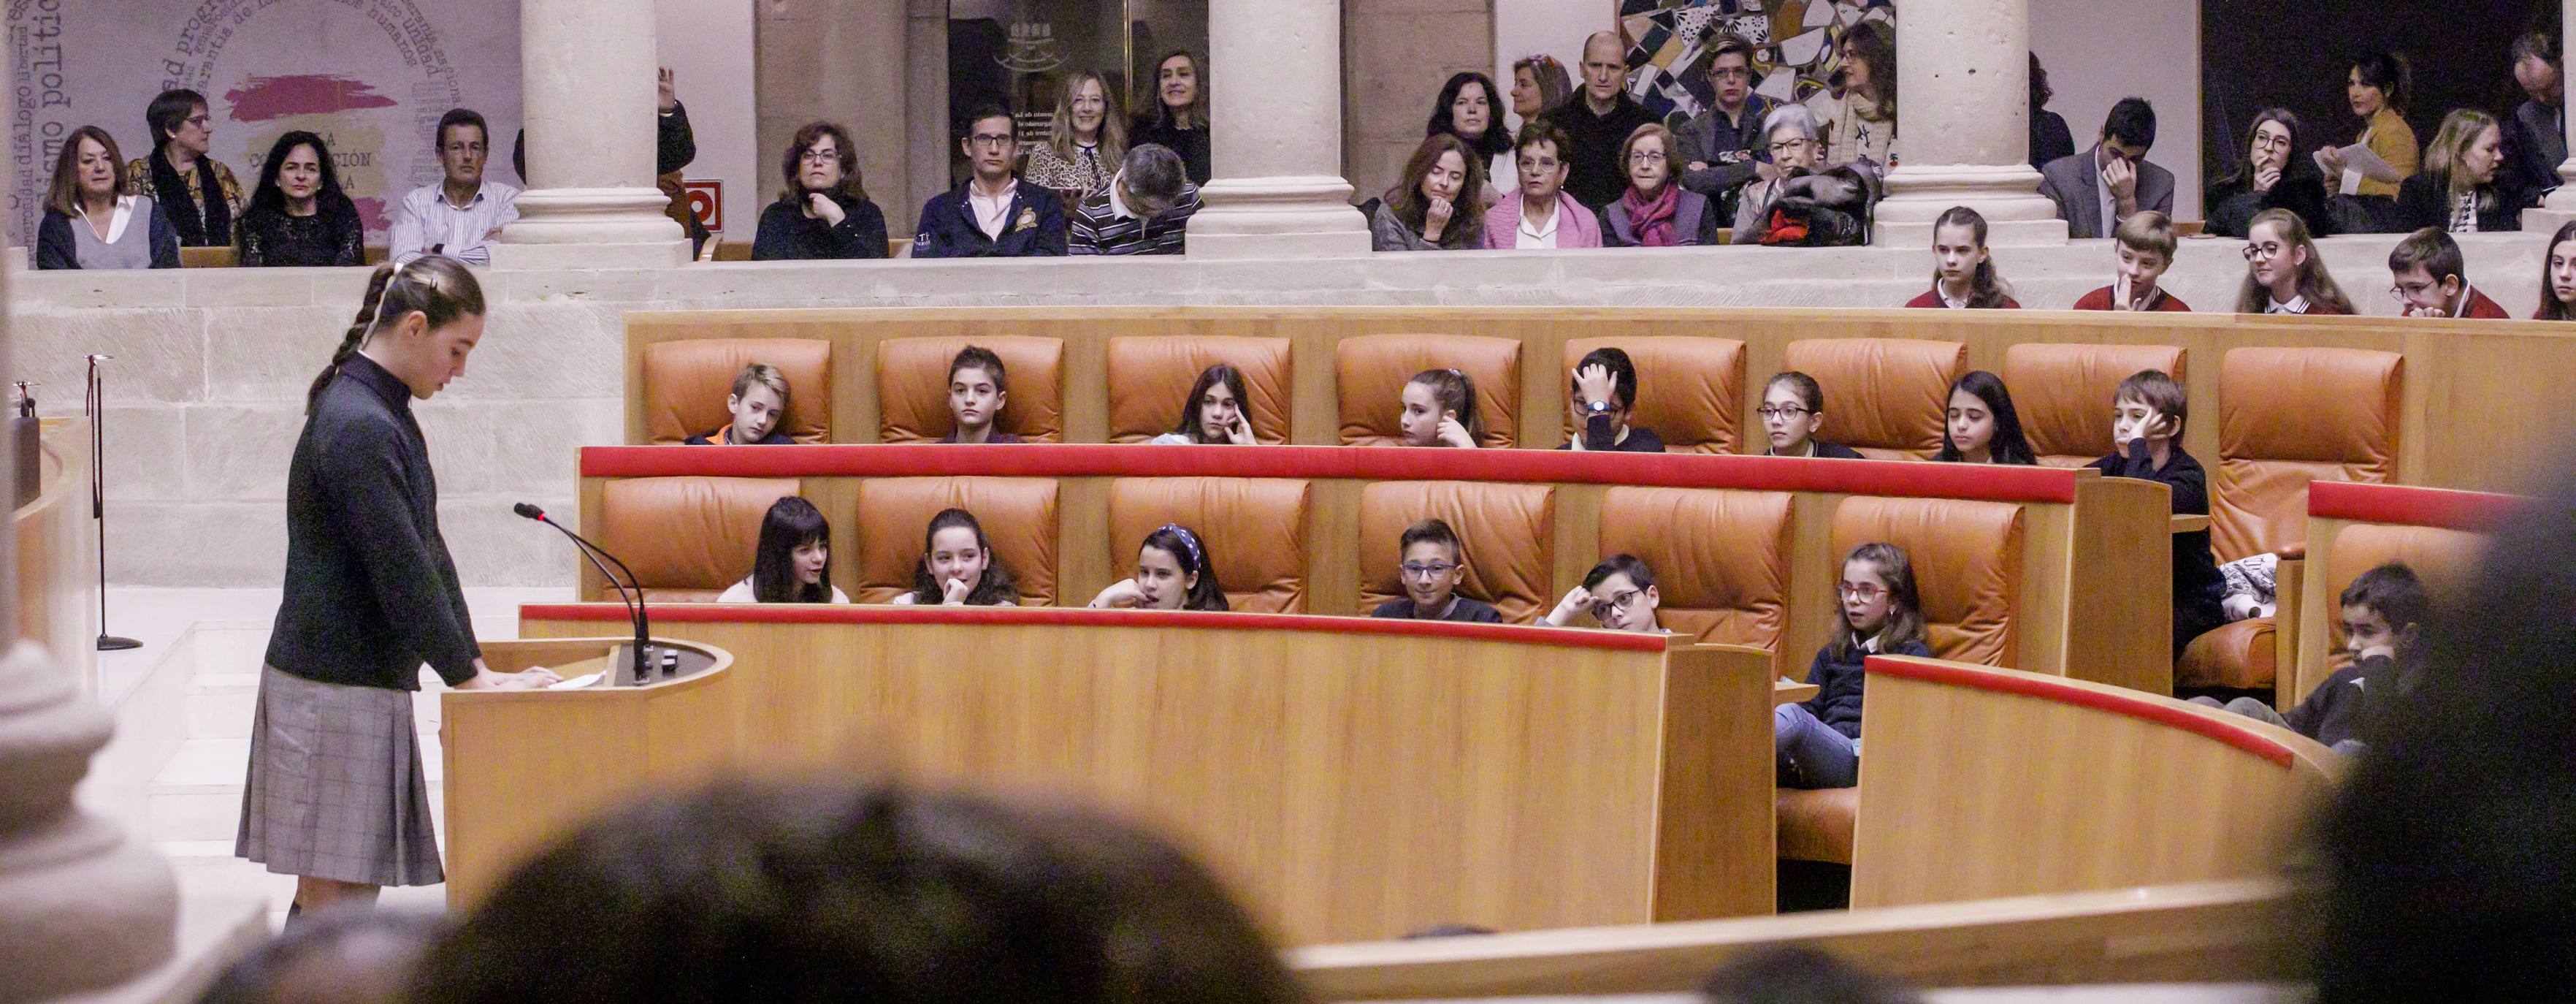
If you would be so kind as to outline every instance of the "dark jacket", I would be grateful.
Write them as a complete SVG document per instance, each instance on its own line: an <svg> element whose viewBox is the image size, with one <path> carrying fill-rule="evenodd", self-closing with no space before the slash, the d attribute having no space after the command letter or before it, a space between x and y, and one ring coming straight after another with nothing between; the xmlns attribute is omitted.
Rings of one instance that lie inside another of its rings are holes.
<svg viewBox="0 0 2576 1004"><path fill-rule="evenodd" d="M2208 530L2171 535L2174 631L2172 648L2177 656L2192 638L2226 623L2220 604L2225 584L2212 555ZM2167 463L2161 470L2153 467L2145 440L2132 440L2126 456L2115 454L2100 459L2087 466L2108 476L2154 481L2169 486L2173 515L2208 515L2209 505L2205 470L2178 444L2171 446Z"/></svg>
<svg viewBox="0 0 2576 1004"><path fill-rule="evenodd" d="M1800 705L1821 722L1848 737L1859 738L1866 678L1864 662L1868 654L1855 644L1847 660L1835 659L1832 644L1819 648L1805 682L1819 687L1818 694ZM1893 646L1889 651L1875 654L1931 657L1931 650L1922 641L1910 641Z"/></svg>
<svg viewBox="0 0 2576 1004"><path fill-rule="evenodd" d="M957 188L929 199L922 210L912 254L916 258L1013 257L1068 254L1068 227L1063 199L1052 190L1024 182L1016 184L1012 203L1006 215L1004 233L998 241L988 236L979 226L967 194L972 178Z"/></svg>
<svg viewBox="0 0 2576 1004"><path fill-rule="evenodd" d="M2102 219L2097 147L2047 163L2041 169L2040 193L2057 203L2059 217L2068 222L2070 239L2110 238L2119 221ZM2155 211L2172 216L2176 182L2170 171L2143 159L2137 166L2134 191L2137 211Z"/></svg>
<svg viewBox="0 0 2576 1004"><path fill-rule="evenodd" d="M2402 182L2397 202L2399 216L2405 231L2430 227L2448 230L2451 210L2447 179L2439 177L2430 172L2419 172ZM2509 173L2500 171L2490 199L2482 199L2477 216L2479 232L2515 232L2521 229L2521 210L2528 206Z"/></svg>
<svg viewBox="0 0 2576 1004"><path fill-rule="evenodd" d="M48 209L40 220L33 267L42 270L72 270L81 268L77 256L78 245L71 228L76 224L70 217ZM151 249L151 268L180 268L180 241L175 229L155 199L148 223Z"/></svg>
<svg viewBox="0 0 2576 1004"><path fill-rule="evenodd" d="M1633 425L1629 428L1627 438L1617 443L1608 450L1600 452L1623 452L1660 453L1667 452L1667 446L1657 433L1650 429ZM1558 445L1555 449L1572 452L1573 444L1569 442ZM1584 434L1579 425L1575 433L1578 438Z"/></svg>
<svg viewBox="0 0 2576 1004"><path fill-rule="evenodd" d="M1777 105L1759 93L1750 95L1739 117L1731 122L1713 105L1690 119L1675 133L1671 164L1684 189L1706 195L1722 203L1728 201L1735 192L1756 177L1755 163L1768 161L1767 138L1762 135L1762 123ZM1698 171L1686 170L1692 162L1704 162L1710 166Z"/></svg>
<svg viewBox="0 0 2576 1004"><path fill-rule="evenodd" d="M266 654L266 663L303 678L334 684L417 690L417 670L425 661L451 686L471 679L479 653L454 566L439 530L436 481L406 385L362 354L350 358L331 379L309 415L290 462L287 507L288 548L283 597Z"/></svg>
<svg viewBox="0 0 2576 1004"><path fill-rule="evenodd" d="M2334 220L2327 207L2327 191L2324 179L2311 158L2297 155L2268 192L2254 191L2250 178L2232 183L2224 180L2211 186L2205 193L2207 231L2216 236L2240 239L2248 237L2252 218L2267 209L2285 209L2301 217L2313 237L2329 236L2335 232Z"/></svg>
<svg viewBox="0 0 2576 1004"><path fill-rule="evenodd" d="M872 201L844 192L832 196L846 216L839 225L826 225L821 219L806 216L803 199L784 199L771 203L761 215L752 250L753 261L887 258L889 248L883 215Z"/></svg>
<svg viewBox="0 0 2576 1004"><path fill-rule="evenodd" d="M1502 623L1502 618L1498 610L1491 605L1462 596L1456 596L1447 615L1439 619L1445 622ZM1415 604L1407 597L1386 602L1376 607L1370 615L1375 618L1415 619Z"/></svg>
<svg viewBox="0 0 2576 1004"><path fill-rule="evenodd" d="M2415 684L2418 671L2386 656L2375 655L2334 672L2284 717L2292 730L2329 746L2351 739L2364 739L2372 732L2379 717Z"/></svg>
<svg viewBox="0 0 2576 1004"><path fill-rule="evenodd" d="M363 224L352 201L343 193L327 192L317 196L317 212L313 217L293 218L280 209L254 204L234 226L237 260L239 267L348 267L364 265Z"/></svg>
<svg viewBox="0 0 2576 1004"><path fill-rule="evenodd" d="M1724 224L1720 223L1717 198L1686 189L1678 192L1674 215L1675 246L1716 246L1719 242L1719 231ZM1641 247L1622 199L1614 198L1601 214L1603 247Z"/></svg>
<svg viewBox="0 0 2576 1004"><path fill-rule="evenodd" d="M2049 163L2077 152L2071 131L2061 115L2041 108L2033 108L2030 114L2029 126L2030 165L2036 170Z"/></svg>
<svg viewBox="0 0 2576 1004"><path fill-rule="evenodd" d="M2524 101L2502 124L2506 168L2511 172L2517 190L2537 196L2560 186L2559 168L2568 156L2563 119L2565 105L2549 106L2537 101Z"/></svg>
<svg viewBox="0 0 2576 1004"><path fill-rule="evenodd" d="M1818 459L1867 459L1866 456L1844 445L1820 440L1813 440L1811 458ZM1765 455L1772 455L1766 447Z"/></svg>
<svg viewBox="0 0 2576 1004"><path fill-rule="evenodd" d="M1186 175L1193 184L1206 185L1212 177L1211 130L1207 122L1200 122L1198 127L1187 130L1172 128L1162 123L1157 115L1141 115L1133 119L1128 138L1129 149L1150 143L1171 149L1182 158Z"/></svg>
<svg viewBox="0 0 2576 1004"><path fill-rule="evenodd" d="M1636 128L1659 120L1623 90L1607 115L1593 115L1586 97L1578 87L1577 94L1544 116L1567 132L1569 149L1558 152L1570 170L1564 190L1590 209L1600 211L1624 192L1629 183L1618 159L1622 145Z"/></svg>

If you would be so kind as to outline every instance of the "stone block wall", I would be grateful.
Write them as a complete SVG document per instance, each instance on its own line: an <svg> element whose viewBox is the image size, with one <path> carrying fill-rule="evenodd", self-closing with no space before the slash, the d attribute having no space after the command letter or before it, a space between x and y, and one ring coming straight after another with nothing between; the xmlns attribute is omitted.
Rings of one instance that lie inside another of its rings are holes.
<svg viewBox="0 0 2576 1004"><path fill-rule="evenodd" d="M574 449L622 440L623 314L637 310L741 308L1182 305L1420 305L1892 307L1929 286L1929 252L1915 248L1723 249L1395 254L1315 261L1196 261L1186 258L1039 261L705 264L649 272L482 272L491 315L465 376L418 409L441 479L443 527L469 585L554 585L572 582L575 558L552 534L510 515L509 503L528 499L557 512L575 509ZM11 278L16 357L49 416L79 410L85 354L107 352L108 577L119 585L276 586L283 570L285 477L308 386L352 321L366 276L355 270L185 270L129 273L25 272ZM1997 262L2025 305L2060 308L2108 281L2115 254L2105 241L2041 248L1997 248ZM2519 317L2537 304L2543 237L2505 234L2465 237L2473 279ZM2243 275L2240 241L2188 240L2166 287L2202 310L2227 310ZM2329 265L2365 313L2392 314L2385 260L2394 235L2335 238L2325 243Z"/></svg>

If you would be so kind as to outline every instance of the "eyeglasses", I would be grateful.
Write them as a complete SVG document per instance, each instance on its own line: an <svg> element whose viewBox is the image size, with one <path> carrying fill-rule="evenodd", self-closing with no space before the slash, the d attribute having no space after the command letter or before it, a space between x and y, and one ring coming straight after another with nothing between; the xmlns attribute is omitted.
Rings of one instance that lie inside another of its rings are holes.
<svg viewBox="0 0 2576 1004"><path fill-rule="evenodd" d="M1643 591L1631 589L1617 595L1607 602L1594 604L1589 611L1596 620L1606 621L1616 614L1623 613L1638 601Z"/></svg>
<svg viewBox="0 0 2576 1004"><path fill-rule="evenodd" d="M808 164L823 163L836 163L840 158L839 151L831 149L815 149L806 151L801 157L801 161Z"/></svg>
<svg viewBox="0 0 2576 1004"><path fill-rule="evenodd" d="M211 116L207 114L201 114L184 120L186 124L194 125L202 128L211 124Z"/></svg>
<svg viewBox="0 0 2576 1004"><path fill-rule="evenodd" d="M2399 303L2405 303L2430 294L2438 287L2432 283L2414 284L2401 282L2391 287L2387 293Z"/></svg>
<svg viewBox="0 0 2576 1004"><path fill-rule="evenodd" d="M1538 173L1543 174L1552 172L1563 166L1563 162L1557 160L1544 158L1532 158L1518 162L1521 173Z"/></svg>
<svg viewBox="0 0 2576 1004"><path fill-rule="evenodd" d="M1712 79L1720 81L1749 81L1752 75L1748 67L1731 67L1722 69L1713 69L1708 74Z"/></svg>
<svg viewBox="0 0 2576 1004"><path fill-rule="evenodd" d="M1860 584L1842 583L1837 585L1837 595L1846 600L1858 600L1865 603L1874 602L1883 597L1889 595L1889 591L1879 586L1865 583Z"/></svg>
<svg viewBox="0 0 2576 1004"><path fill-rule="evenodd" d="M1015 137L1010 134L976 134L968 137L968 143L977 146L998 147L1008 145L1014 141Z"/></svg>
<svg viewBox="0 0 2576 1004"><path fill-rule="evenodd" d="M1812 145L1813 139L1798 139L1789 141L1774 142L1769 145L1768 149L1776 157L1791 153Z"/></svg>
<svg viewBox="0 0 2576 1004"><path fill-rule="evenodd" d="M1631 154L1630 158L1631 164L1665 164L1668 160L1667 154L1659 151L1640 151Z"/></svg>
<svg viewBox="0 0 2576 1004"><path fill-rule="evenodd" d="M1406 578L1417 579L1436 578L1447 574L1461 566L1453 564L1441 563L1425 564L1408 562L1401 565L1400 570Z"/></svg>
<svg viewBox="0 0 2576 1004"><path fill-rule="evenodd" d="M1757 407L1757 415L1764 421L1780 420L1785 421L1793 420L1810 413L1809 409L1797 406L1767 406Z"/></svg>
<svg viewBox="0 0 2576 1004"><path fill-rule="evenodd" d="M2251 262L2279 257L2287 250L2283 245L2256 245L2250 244L2241 252L2246 261Z"/></svg>

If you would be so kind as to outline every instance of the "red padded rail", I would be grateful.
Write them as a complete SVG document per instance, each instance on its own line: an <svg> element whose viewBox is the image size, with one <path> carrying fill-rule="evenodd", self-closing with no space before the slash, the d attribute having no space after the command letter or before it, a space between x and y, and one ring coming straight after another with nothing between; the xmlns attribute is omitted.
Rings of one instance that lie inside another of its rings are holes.
<svg viewBox="0 0 2576 1004"><path fill-rule="evenodd" d="M2518 496L2410 486L2323 481L2313 481L2309 488L2309 516L2375 523L2421 526L2480 532L2494 529L2531 500Z"/></svg>
<svg viewBox="0 0 2576 1004"><path fill-rule="evenodd" d="M1984 672L1907 657L1869 656L1865 665L1867 673L2024 696L2114 713L2198 734L2273 762L2286 770L2296 761L2296 750L2285 743L2176 706L2173 702L2143 694L2114 693L2080 686L2054 678Z"/></svg>
<svg viewBox="0 0 2576 1004"><path fill-rule="evenodd" d="M872 444L722 447L638 446L586 447L579 452L583 477L719 476L753 477L914 476L1154 477L1191 476L1397 480L1450 480L1696 487L2065 504L2074 502L2079 471L2038 467L1692 454L1632 454L1539 450L1471 450L1294 446L1253 447L1083 444L962 445Z"/></svg>
<svg viewBox="0 0 2576 1004"><path fill-rule="evenodd" d="M1665 652L1670 636L1602 630L1311 615L1029 607L865 606L838 604L692 604L652 608L650 618L665 623L947 624L1104 626L1230 630L1279 630L1344 634L1406 635L1566 647L1647 652ZM579 603L575 604L525 604L520 609L521 620L627 622L628 610L618 603Z"/></svg>

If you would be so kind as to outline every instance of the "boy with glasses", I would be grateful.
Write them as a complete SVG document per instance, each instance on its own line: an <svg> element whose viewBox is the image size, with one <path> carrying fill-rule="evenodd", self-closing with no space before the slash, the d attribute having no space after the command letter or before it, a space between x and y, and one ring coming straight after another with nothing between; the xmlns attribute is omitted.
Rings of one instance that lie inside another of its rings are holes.
<svg viewBox="0 0 2576 1004"><path fill-rule="evenodd" d="M1542 622L1548 626L1574 626L1577 615L1588 614L1600 628L1638 633L1663 633L1656 611L1660 601L1651 569L1640 559L1628 554L1617 554L1594 566L1580 585L1568 592Z"/></svg>
<svg viewBox="0 0 2576 1004"><path fill-rule="evenodd" d="M961 187L934 197L923 206L911 257L920 258L1060 256L1068 252L1067 212L1061 197L1045 187L1021 183L1015 174L1019 161L1015 121L1009 112L994 105L975 110L961 146L972 165L973 174Z"/></svg>
<svg viewBox="0 0 2576 1004"><path fill-rule="evenodd" d="M2388 260L2394 283L2389 291L2406 317L2504 319L2512 316L2485 294L2474 289L2466 277L2464 257L2454 239L2440 228L2429 227L2412 232L2393 249Z"/></svg>
<svg viewBox="0 0 2576 1004"><path fill-rule="evenodd" d="M1491 605L1455 594L1466 573L1460 543L1448 523L1433 517L1411 525L1401 534L1399 580L1406 597L1381 604L1372 611L1371 617L1482 623L1502 623L1500 612Z"/></svg>
<svg viewBox="0 0 2576 1004"><path fill-rule="evenodd" d="M1712 105L1687 121L1675 134L1675 158L1682 166L1680 178L1683 188L1719 199L1722 220L1736 217L1739 194L1754 180L1776 180L1784 174L1765 153L1764 126L1775 104L1768 98L1753 92L1752 43L1730 32L1712 42L1707 74L1713 97Z"/></svg>

